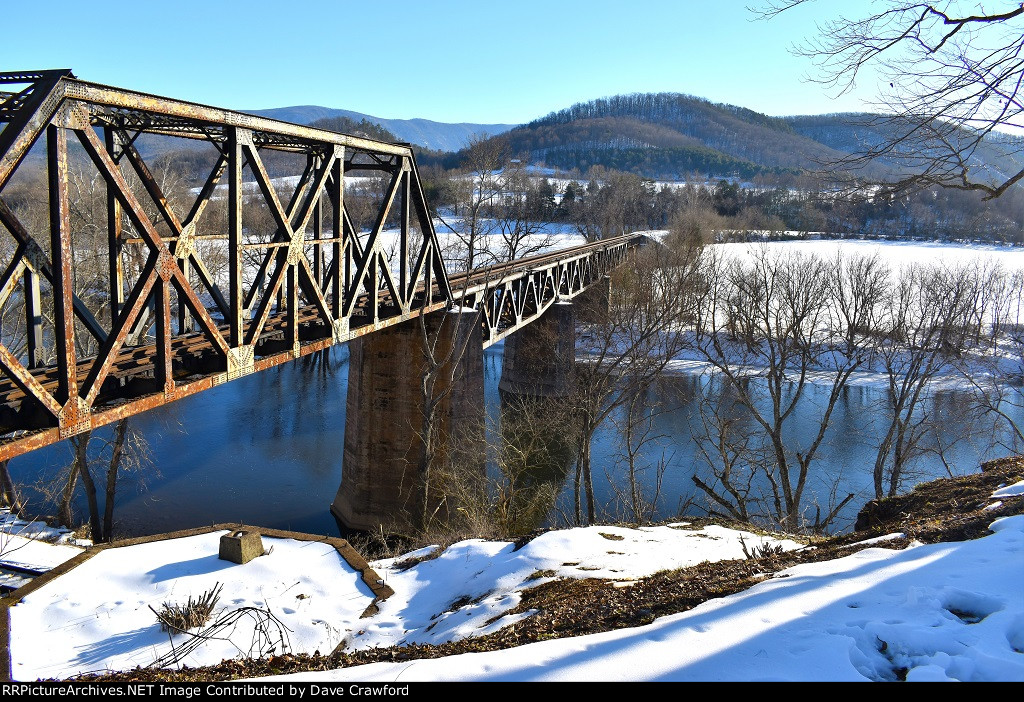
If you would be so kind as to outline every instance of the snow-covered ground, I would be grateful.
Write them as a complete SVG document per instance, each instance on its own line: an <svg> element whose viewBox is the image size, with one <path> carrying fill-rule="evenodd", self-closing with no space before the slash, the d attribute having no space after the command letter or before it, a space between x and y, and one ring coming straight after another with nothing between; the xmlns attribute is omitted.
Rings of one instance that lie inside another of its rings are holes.
<svg viewBox="0 0 1024 702"><path fill-rule="evenodd" d="M799 543L716 526L694 529L681 524L637 529L607 526L548 532L518 550L512 542L462 541L437 554L434 547L370 564L396 592L379 606L379 612L370 618L361 618L373 595L329 544L263 537L270 553L240 566L218 559L219 532L107 549L31 593L10 610L12 671L14 679L27 680L147 666L190 641L188 636L163 633L154 612L166 602L181 604L221 584L223 588L213 620L241 607L267 608L286 628L290 651L328 653L343 642L347 651L411 643L441 643L496 630L529 615L504 615L519 604L522 591L553 578L605 578L625 583L661 570L691 566L703 561L743 558L743 550L778 544L787 549L801 548ZM190 666L208 665L248 653L258 631L255 620L245 618L180 661Z"/></svg>
<svg viewBox="0 0 1024 702"><path fill-rule="evenodd" d="M191 666L214 664L228 658L266 652L282 634L293 650L331 652L343 634L343 627L352 625L373 600L373 592L329 543L263 537L268 554L241 566L218 558L219 538L225 531L205 534L104 550L31 593L10 610L12 677L18 680L71 676L77 674L144 667L189 642L189 637L179 634L172 639L161 627L155 613L166 603L182 605L219 585L223 586L213 620L242 607L267 608L285 628L262 619L267 640L259 639L261 617L245 615L205 642L195 653L185 656L182 662Z"/></svg>
<svg viewBox="0 0 1024 702"><path fill-rule="evenodd" d="M940 264L957 265L993 263L1002 266L1006 271L1024 270L1024 247L993 244L957 244L942 242L914 242L900 241L805 239L807 240L779 241L749 244L745 243L716 244L715 248L741 255L763 246L770 251L797 251L804 255L813 255L832 260L840 252L844 255L871 255L876 253L895 270L911 264Z"/></svg>
<svg viewBox="0 0 1024 702"><path fill-rule="evenodd" d="M912 546L901 551L885 548L887 536L863 542L871 547L837 560L794 566L745 591L634 628L535 643L506 650L292 675L293 680L409 682L418 680L621 681L690 680L973 680L1024 681L1024 515L995 520L990 536L971 541ZM325 652L344 639L348 650L407 643L438 643L494 631L531 614L503 615L518 604L523 590L555 577L604 577L627 589L635 578L704 561L743 557L741 536L749 549L775 540L716 526L695 529L681 523L640 529L604 526L548 532L517 550L510 542L462 541L438 553L433 547L371 564L396 592L371 618L358 618L370 598L325 544L265 538L274 553L238 567L216 558L217 533L109 550L55 580L11 609L13 672L17 680L147 664L171 648L147 604L186 600L219 581L224 587L218 614L243 605L266 606L287 625L293 650ZM239 629L226 641L210 641L187 659L189 665L217 662L250 646L252 631ZM996 490L991 501L1024 493L1024 481ZM785 549L802 547L793 541L781 541Z"/></svg>
<svg viewBox="0 0 1024 702"><path fill-rule="evenodd" d="M0 575L0 586L13 589L29 582L26 573L40 573L51 569L83 552L84 547L91 545L91 541L75 539L68 529L50 527L41 522L22 520L11 514L9 509L0 507L0 567L8 567Z"/></svg>
<svg viewBox="0 0 1024 702"><path fill-rule="evenodd" d="M394 663L378 663L333 671L292 675L289 680L367 681L397 683L417 681L881 681L905 678L909 681L1024 681L1024 528L1024 514L995 521L991 536L972 541L916 546L900 551L871 547L841 559L792 567L741 593L707 602L687 612L659 618L649 625L572 638L550 640L500 651Z"/></svg>

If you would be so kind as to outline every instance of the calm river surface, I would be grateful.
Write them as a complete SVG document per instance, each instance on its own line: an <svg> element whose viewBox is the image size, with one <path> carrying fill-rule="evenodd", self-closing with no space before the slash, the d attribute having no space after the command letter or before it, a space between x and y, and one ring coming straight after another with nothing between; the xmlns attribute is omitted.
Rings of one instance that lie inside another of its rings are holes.
<svg viewBox="0 0 1024 702"><path fill-rule="evenodd" d="M347 349L337 346L332 352L329 375L303 367L301 360L254 374L131 419L148 439L153 466L145 471L121 476L118 489L115 530L119 536L144 535L222 522L236 522L336 536L339 528L329 510L341 478L348 366ZM840 526L847 526L870 493L870 469L874 459L871 443L877 432L879 389L851 388L838 407L808 488L827 502L830 479L839 473L843 492L858 493ZM671 410L657 415L654 433L663 437L648 448L644 465L652 465L661 457L667 462L658 506L659 517L673 517L694 491L691 475L701 469L690 433L698 418L695 399L701 379L697 376L668 376L651 391L650 404ZM594 459L597 498L610 518L615 516L616 493L606 476L618 473L622 440L612 425L598 434ZM13 460L9 466L14 479L25 484L50 480L71 460L71 447L65 442ZM946 456L956 473L974 472L980 462L1006 453L992 446L993 426L971 427L975 440L955 445ZM486 394L490 416L498 416L502 345L485 351ZM816 418L820 389L811 391L798 409L792 440L800 441ZM941 413L964 401L955 392L938 395L932 408ZM571 511L571 478L550 521L558 523L558 513ZM945 476L941 461L929 460L930 472L919 479ZM30 492L30 510L47 511L41 494ZM965 430L950 414L945 421L948 437ZM94 476L101 481L107 465L93 465ZM87 520L84 500L80 500L77 513ZM645 474L651 482L655 471L649 468ZM109 428L95 435L110 436ZM695 504L706 504L699 495Z"/></svg>

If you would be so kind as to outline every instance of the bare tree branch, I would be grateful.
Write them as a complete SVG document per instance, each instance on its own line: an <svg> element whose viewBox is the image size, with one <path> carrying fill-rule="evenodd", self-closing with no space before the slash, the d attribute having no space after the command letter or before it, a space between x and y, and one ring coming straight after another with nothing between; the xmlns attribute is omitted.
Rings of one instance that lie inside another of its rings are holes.
<svg viewBox="0 0 1024 702"><path fill-rule="evenodd" d="M898 176L884 184L886 192L898 192L935 186L981 192L987 200L998 197L1024 178L1024 166L1005 172L983 167L975 152L981 147L997 150L1019 165L1024 141L1004 132L1024 126L1024 3L999 1L992 10L961 9L962 2L907 2L903 0L884 0L875 12L859 17L841 16L818 25L818 35L793 48L794 54L811 59L817 67L813 80L842 95L852 90L864 71L872 67L889 87L880 91L876 108L883 114L872 122L881 139L833 165L848 172L880 159L897 169ZM808 4L813 0L769 0L751 9L758 18L770 19Z"/></svg>

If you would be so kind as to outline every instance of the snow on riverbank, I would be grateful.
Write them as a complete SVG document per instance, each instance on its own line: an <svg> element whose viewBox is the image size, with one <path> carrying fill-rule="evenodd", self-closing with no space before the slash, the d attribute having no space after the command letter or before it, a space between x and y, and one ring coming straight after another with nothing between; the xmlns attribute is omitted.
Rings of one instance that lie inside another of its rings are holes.
<svg viewBox="0 0 1024 702"><path fill-rule="evenodd" d="M764 249L769 255L795 253L831 260L840 254L845 257L877 254L896 273L906 266L915 264L932 265L997 267L1010 274L1024 270L1024 248L998 244L954 244L939 242L926 242L809 239L782 241L716 244L710 248L730 257L749 260ZM984 356L976 351L968 352L929 381L930 390L955 390L970 387L972 381L983 387L988 382L1002 382L1009 378L1017 378L1023 370L1018 348L1004 344L996 349L984 349ZM664 369L664 373L680 375L713 373L714 368L699 351L693 334L689 333L685 342ZM889 377L878 358L873 358L850 375L847 385L852 387L889 388ZM831 385L836 374L825 368L821 368L807 374L806 381L813 384ZM577 358L584 361L588 358L586 330L577 346ZM740 374L754 377L763 374L763 368L752 366L744 368L733 366ZM664 239L668 231L637 232L657 240ZM1024 301L1017 310L1009 311L1024 320Z"/></svg>
<svg viewBox="0 0 1024 702"><path fill-rule="evenodd" d="M19 587L29 581L25 571L32 573L42 573L82 553L85 547L91 545L91 541L75 539L68 529L50 527L41 522L23 520L16 517L6 508L0 508L0 568L7 568L0 572L0 586L11 589Z"/></svg>
<svg viewBox="0 0 1024 702"><path fill-rule="evenodd" d="M886 549L884 537L873 540L872 547L839 559L794 566L749 589L639 627L535 643L506 650L292 675L291 680L404 682L422 680L602 681L707 680L1024 680L1024 559L1024 514L994 521L991 536L969 541ZM522 590L555 577L608 577L627 589L631 579L708 560L742 557L741 535L749 549L774 540L715 526L695 530L679 524L638 529L602 526L547 532L517 550L511 542L462 541L438 553L434 547L371 564L396 591L371 618L357 618L366 594L356 603L338 595L348 582L321 567L334 559L322 543L267 540L287 563L264 557L240 567L217 560L210 547L187 539L160 542L106 551L105 575L68 572L11 609L15 679L144 664L170 647L146 604L187 598L216 581L225 584L220 613L245 604L266 605L289 626L294 650L346 640L349 650L414 642L437 643L485 633L529 615L501 616L518 603ZM250 631L237 631L229 641L211 641L189 661L190 666L239 654L237 646L248 642ZM996 489L992 500L1022 493L1023 483ZM328 635L318 645L304 636L317 628ZM784 548L800 548L796 542L783 541Z"/></svg>
<svg viewBox="0 0 1024 702"><path fill-rule="evenodd" d="M494 652L465 654L445 658L374 664L332 671L291 675L289 680L371 681L376 682L446 681L877 681L905 679L912 681L1024 681L1024 597L1019 584L1024 580L1024 514L995 521L991 536L972 541L917 546L900 551L872 547L841 559L792 567L741 593L709 601L689 611L657 619L649 625L572 638L557 639Z"/></svg>
<svg viewBox="0 0 1024 702"><path fill-rule="evenodd" d="M879 254L883 260L895 269L912 264L968 264L992 262L1009 271L1024 269L1024 247L994 244L968 244L927 241L922 242L845 239L841 240L825 239L808 239L804 240L778 241L759 243L731 243L714 245L718 248L732 252L749 251L762 246L771 251L797 251L805 255L816 255L830 260L840 253L847 255L866 255Z"/></svg>
<svg viewBox="0 0 1024 702"><path fill-rule="evenodd" d="M526 615L503 616L520 603L522 591L553 578L600 578L627 582L659 571L691 566L701 562L743 558L743 541L748 549L777 544L788 550L801 547L798 543L715 526L694 530L681 523L672 525L634 529L608 526L552 531L539 536L518 550L509 542L473 540L457 543L435 556L432 548L372 565L397 593L379 606L381 611L352 638L352 649L411 643L440 643L474 635L482 635L513 623ZM403 571L400 565L417 557L433 557Z"/></svg>
<svg viewBox="0 0 1024 702"><path fill-rule="evenodd" d="M164 601L181 604L221 584L223 588L214 618L241 607L266 608L285 625L291 652L328 653L344 642L347 651L410 643L438 643L489 633L529 615L504 616L519 603L522 591L555 577L612 579L625 582L664 570L694 565L703 561L743 558L743 550L778 544L787 550L802 547L798 543L715 526L694 529L680 524L647 528L593 527L545 533L517 551L513 543L471 540L458 543L437 554L434 547L371 564L395 592L371 618L361 618L373 595L328 544L263 537L271 553L241 566L217 559L220 532L108 549L31 593L10 610L12 677L22 680L144 667L172 650L172 643L149 607L159 610ZM258 631L254 621L243 620L181 660L193 667L247 654ZM173 645L180 648L190 637L178 634Z"/></svg>

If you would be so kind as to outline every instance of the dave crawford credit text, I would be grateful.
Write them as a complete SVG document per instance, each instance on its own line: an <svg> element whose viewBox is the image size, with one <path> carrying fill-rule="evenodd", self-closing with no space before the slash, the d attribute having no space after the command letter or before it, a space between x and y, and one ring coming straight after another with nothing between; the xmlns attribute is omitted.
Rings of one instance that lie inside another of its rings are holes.
<svg viewBox="0 0 1024 702"><path fill-rule="evenodd" d="M189 699L196 697L245 696L284 697L295 698L337 696L364 697L409 696L409 685L390 685L347 683L330 684L326 683L284 683L278 684L229 682L190 685L186 684L169 685L160 683L128 684L83 683L0 683L0 693L4 696L90 696L110 697L131 696L165 696Z"/></svg>

